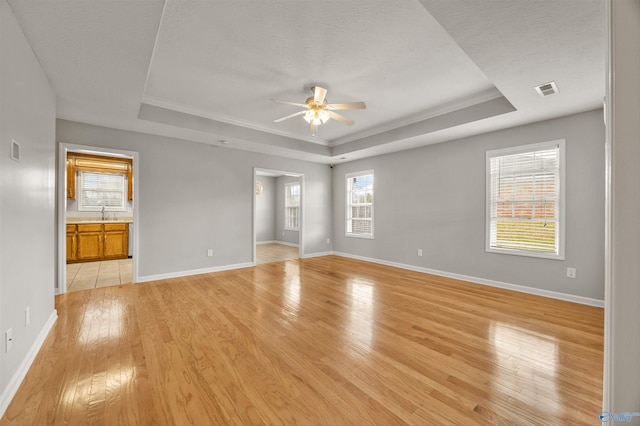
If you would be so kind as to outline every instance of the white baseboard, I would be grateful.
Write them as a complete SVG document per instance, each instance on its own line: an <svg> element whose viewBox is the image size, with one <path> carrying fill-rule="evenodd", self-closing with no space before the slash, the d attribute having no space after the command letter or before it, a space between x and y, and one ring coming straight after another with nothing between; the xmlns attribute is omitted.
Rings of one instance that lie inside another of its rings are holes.
<svg viewBox="0 0 640 426"><path fill-rule="evenodd" d="M57 311L54 309L49 318L43 327L20 365L9 381L6 387L2 392L0 399L0 418L2 417L25 377L36 356L40 350L46 338L57 319Z"/></svg>
<svg viewBox="0 0 640 426"><path fill-rule="evenodd" d="M138 277L138 282L144 282L160 280L195 275L211 273L244 268L255 266L254 262L247 262L241 263L228 265L216 266L218 267L205 268L194 270L181 271L177 272L162 274L144 276Z"/></svg>
<svg viewBox="0 0 640 426"><path fill-rule="evenodd" d="M299 246L299 244L291 243L278 240L274 241L275 244L280 244L292 247L294 247L298 248Z"/></svg>
<svg viewBox="0 0 640 426"><path fill-rule="evenodd" d="M598 307L604 307L604 301L585 297L519 285L470 276L442 271L389 261L361 256L340 252L333 252L334 255L359 260L395 267L408 270L430 274L480 284L536 295Z"/></svg>
<svg viewBox="0 0 640 426"><path fill-rule="evenodd" d="M291 243L283 241L277 240L272 240L268 241L262 241L256 242L256 245L273 244L280 244L293 247L299 247L299 244Z"/></svg>
<svg viewBox="0 0 640 426"><path fill-rule="evenodd" d="M330 251L326 252L321 252L315 253L305 254L301 257L304 259L326 256L335 254L334 252Z"/></svg>

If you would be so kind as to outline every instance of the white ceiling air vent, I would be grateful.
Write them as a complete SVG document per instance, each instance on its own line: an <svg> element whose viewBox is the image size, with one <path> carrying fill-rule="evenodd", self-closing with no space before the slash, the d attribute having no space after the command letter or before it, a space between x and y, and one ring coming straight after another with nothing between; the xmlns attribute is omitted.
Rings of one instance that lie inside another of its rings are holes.
<svg viewBox="0 0 640 426"><path fill-rule="evenodd" d="M535 89L540 95L544 97L547 96L554 94L558 92L557 86L556 86L555 82L549 82L535 87Z"/></svg>

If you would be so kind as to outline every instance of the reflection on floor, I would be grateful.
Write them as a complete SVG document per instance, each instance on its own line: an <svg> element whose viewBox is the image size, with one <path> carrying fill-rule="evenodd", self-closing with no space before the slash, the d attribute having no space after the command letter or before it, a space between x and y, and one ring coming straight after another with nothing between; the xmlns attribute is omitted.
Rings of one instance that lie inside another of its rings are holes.
<svg viewBox="0 0 640 426"><path fill-rule="evenodd" d="M277 424L376 425L564 425L595 424L602 409L604 309L336 256L327 256L259 265L255 267L70 293L56 299L55 307L59 317L1 419L1 426L69 424L142 425L166 424L225 425Z"/></svg>
<svg viewBox="0 0 640 426"><path fill-rule="evenodd" d="M270 244L260 244L256 245L256 263L261 264L281 261L295 259L299 258L299 248L276 243L272 243Z"/></svg>
<svg viewBox="0 0 640 426"><path fill-rule="evenodd" d="M120 260L115 260L94 262L67 264L67 291L75 291L122 284L132 282L132 259L122 259Z"/></svg>

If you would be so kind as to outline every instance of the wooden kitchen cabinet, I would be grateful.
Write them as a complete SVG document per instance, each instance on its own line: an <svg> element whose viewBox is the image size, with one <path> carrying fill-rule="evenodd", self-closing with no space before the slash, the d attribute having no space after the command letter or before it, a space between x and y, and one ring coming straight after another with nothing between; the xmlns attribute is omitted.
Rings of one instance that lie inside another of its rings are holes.
<svg viewBox="0 0 640 426"><path fill-rule="evenodd" d="M77 261L82 261L101 260L103 256L103 250L102 243L103 235L102 224L78 224L77 240L77 255L76 257Z"/></svg>
<svg viewBox="0 0 640 426"><path fill-rule="evenodd" d="M128 224L124 223L118 223L116 224L104 224L103 255L103 259L113 259L128 258Z"/></svg>
<svg viewBox="0 0 640 426"><path fill-rule="evenodd" d="M66 225L66 258L68 263L73 262L77 260L77 225Z"/></svg>
<svg viewBox="0 0 640 426"><path fill-rule="evenodd" d="M75 178L75 168L73 165L73 159L67 157L66 164L66 171L67 183L66 187L67 193L67 199L75 200L76 181Z"/></svg>
<svg viewBox="0 0 640 426"><path fill-rule="evenodd" d="M94 261L118 259L123 259L128 257L128 223L93 223L87 224L67 225L67 263Z"/></svg>

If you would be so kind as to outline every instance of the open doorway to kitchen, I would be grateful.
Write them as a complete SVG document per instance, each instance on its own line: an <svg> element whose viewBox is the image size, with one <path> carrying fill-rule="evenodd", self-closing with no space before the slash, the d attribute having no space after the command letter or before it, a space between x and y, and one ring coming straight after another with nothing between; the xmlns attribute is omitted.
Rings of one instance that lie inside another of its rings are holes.
<svg viewBox="0 0 640 426"><path fill-rule="evenodd" d="M253 264L269 263L300 258L304 252L303 242L304 238L304 175L296 172L267 169L255 168L254 172L253 247Z"/></svg>
<svg viewBox="0 0 640 426"><path fill-rule="evenodd" d="M137 220L137 193L138 153L101 147L94 147L60 143L58 154L58 276L56 293L61 294L72 291L136 282L138 274L136 226Z"/></svg>

